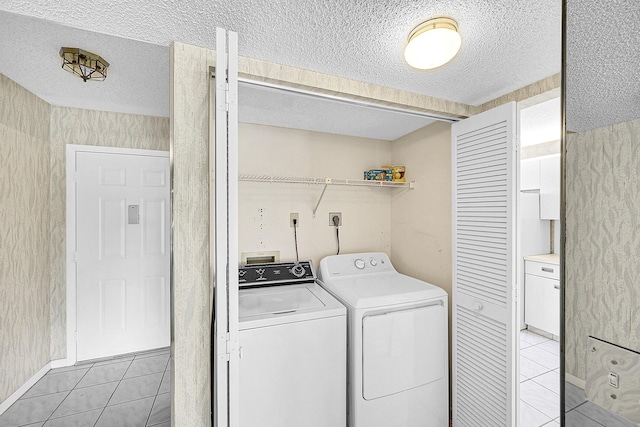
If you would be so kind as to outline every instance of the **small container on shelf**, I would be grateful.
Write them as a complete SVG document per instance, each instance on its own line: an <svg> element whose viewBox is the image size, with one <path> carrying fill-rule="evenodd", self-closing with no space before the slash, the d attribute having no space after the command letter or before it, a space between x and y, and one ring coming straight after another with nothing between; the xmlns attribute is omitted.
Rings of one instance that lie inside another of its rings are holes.
<svg viewBox="0 0 640 427"><path fill-rule="evenodd" d="M372 169L364 172L364 180L387 181L392 181L392 171L389 169Z"/></svg>
<svg viewBox="0 0 640 427"><path fill-rule="evenodd" d="M403 166L397 165L399 166L394 166L391 168L392 174L392 180L395 182L405 182L405 166Z"/></svg>

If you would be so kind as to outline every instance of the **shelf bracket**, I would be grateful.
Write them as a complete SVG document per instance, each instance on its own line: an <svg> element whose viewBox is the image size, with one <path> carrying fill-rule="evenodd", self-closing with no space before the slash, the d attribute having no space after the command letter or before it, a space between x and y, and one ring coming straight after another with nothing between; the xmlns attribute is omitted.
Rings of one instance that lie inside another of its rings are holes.
<svg viewBox="0 0 640 427"><path fill-rule="evenodd" d="M314 208L312 214L312 218L315 218L317 210L322 200L326 190L328 186L331 182L331 178L325 178L325 182L324 187Z"/></svg>

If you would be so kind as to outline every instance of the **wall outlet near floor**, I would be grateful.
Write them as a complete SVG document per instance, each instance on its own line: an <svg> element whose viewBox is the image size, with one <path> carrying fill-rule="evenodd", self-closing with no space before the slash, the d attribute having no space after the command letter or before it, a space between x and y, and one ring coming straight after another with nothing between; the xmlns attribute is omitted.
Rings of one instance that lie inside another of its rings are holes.
<svg viewBox="0 0 640 427"><path fill-rule="evenodd" d="M294 227L294 219L296 222L295 226L299 226L300 225L299 218L299 213L290 213L290 227Z"/></svg>
<svg viewBox="0 0 640 427"><path fill-rule="evenodd" d="M340 212L330 212L329 215L329 226L336 226L334 219L336 216L338 219L338 226L342 226L342 213Z"/></svg>

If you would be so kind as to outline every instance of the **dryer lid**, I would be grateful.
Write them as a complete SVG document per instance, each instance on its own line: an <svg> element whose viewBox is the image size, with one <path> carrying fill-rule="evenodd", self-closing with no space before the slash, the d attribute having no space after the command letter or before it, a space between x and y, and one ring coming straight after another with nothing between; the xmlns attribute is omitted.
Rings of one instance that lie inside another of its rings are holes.
<svg viewBox="0 0 640 427"><path fill-rule="evenodd" d="M375 274L327 279L322 285L344 302L354 308L367 308L408 303L445 297L447 293L442 289L432 284L393 271Z"/></svg>

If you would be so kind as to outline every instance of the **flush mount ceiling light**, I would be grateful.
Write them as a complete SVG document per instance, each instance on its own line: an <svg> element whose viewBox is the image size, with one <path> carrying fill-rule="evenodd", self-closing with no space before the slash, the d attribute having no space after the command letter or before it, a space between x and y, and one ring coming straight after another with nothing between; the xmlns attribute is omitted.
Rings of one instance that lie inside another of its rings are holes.
<svg viewBox="0 0 640 427"><path fill-rule="evenodd" d="M95 54L78 48L62 47L59 52L62 59L62 68L83 79L85 82L90 79L100 81L106 80L107 70L109 63L99 56Z"/></svg>
<svg viewBox="0 0 640 427"><path fill-rule="evenodd" d="M448 62L456 55L460 48L461 44L461 38L457 30L457 24L454 20L449 18L441 17L429 20L419 25L410 33L407 46L405 48L405 60L410 66L420 69L430 69L438 67Z"/></svg>

